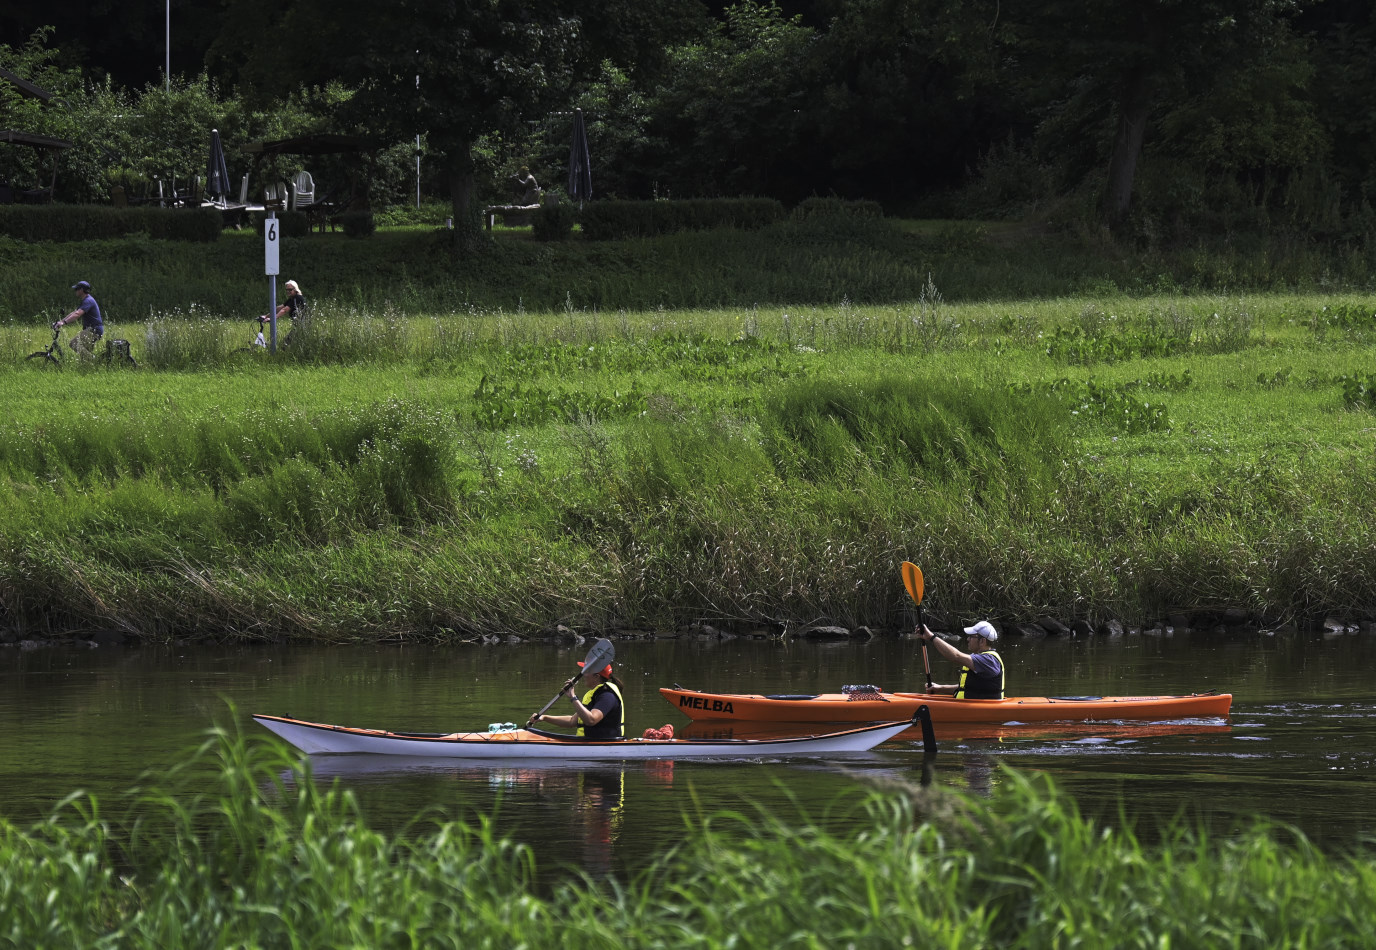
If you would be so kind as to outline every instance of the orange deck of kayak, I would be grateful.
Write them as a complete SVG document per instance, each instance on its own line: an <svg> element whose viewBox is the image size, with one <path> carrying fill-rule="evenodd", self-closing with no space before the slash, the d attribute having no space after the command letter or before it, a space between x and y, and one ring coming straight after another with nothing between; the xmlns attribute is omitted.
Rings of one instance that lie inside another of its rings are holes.
<svg viewBox="0 0 1376 950"><path fill-rule="evenodd" d="M810 697L773 697L756 694L718 694L675 688L660 688L661 696L692 720L732 720L750 722L868 722L911 718L920 705L927 705L934 723L965 722L993 723L1107 720L1159 720L1229 716L1232 694L1206 693L1175 696L1106 697L1011 697L1000 700L955 699L951 696L904 692L879 694L881 699L852 699L844 694L822 694Z"/></svg>

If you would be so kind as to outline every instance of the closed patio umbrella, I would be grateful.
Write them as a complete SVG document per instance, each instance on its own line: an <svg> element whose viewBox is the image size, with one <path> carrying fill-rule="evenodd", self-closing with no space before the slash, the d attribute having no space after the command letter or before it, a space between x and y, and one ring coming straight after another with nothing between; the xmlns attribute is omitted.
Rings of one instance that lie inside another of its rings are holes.
<svg viewBox="0 0 1376 950"><path fill-rule="evenodd" d="M583 202L592 198L592 187L589 151L582 109L575 109L569 167L568 189L571 200L579 201L580 207Z"/></svg>
<svg viewBox="0 0 1376 950"><path fill-rule="evenodd" d="M207 197L219 204L224 205L228 203L228 197L231 191L226 162L218 130L212 130L211 135L205 192Z"/></svg>

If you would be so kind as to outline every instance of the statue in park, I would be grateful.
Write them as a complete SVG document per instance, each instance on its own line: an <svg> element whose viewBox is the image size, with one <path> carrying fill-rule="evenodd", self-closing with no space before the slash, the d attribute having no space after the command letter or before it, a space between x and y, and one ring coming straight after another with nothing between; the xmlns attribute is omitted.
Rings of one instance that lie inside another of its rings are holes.
<svg viewBox="0 0 1376 950"><path fill-rule="evenodd" d="M537 181L527 166L522 166L518 174L513 176L517 198L515 204L520 207L538 206L540 202L542 193Z"/></svg>

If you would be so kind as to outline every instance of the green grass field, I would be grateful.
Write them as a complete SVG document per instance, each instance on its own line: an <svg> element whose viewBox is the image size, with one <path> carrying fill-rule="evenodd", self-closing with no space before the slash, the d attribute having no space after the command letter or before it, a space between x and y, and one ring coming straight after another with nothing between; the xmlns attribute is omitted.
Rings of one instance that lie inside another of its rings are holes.
<svg viewBox="0 0 1376 950"><path fill-rule="evenodd" d="M1376 303L1370 295L1295 294L1120 296L950 304L929 281L909 304L725 308L697 310L511 312L496 308L420 316L325 298L291 352L246 352L248 324L174 313L110 327L133 341L138 371L72 364L51 372L21 359L48 336L34 327L0 328L0 381L9 411L0 426L0 582L8 626L35 633L98 626L155 637L445 638L503 631L537 633L559 623L590 629L668 627L698 620L775 631L818 620L891 629L906 621L897 563L913 559L928 573L934 615L1150 620L1172 610L1248 608L1272 623L1367 615L1375 606L1371 373Z"/></svg>

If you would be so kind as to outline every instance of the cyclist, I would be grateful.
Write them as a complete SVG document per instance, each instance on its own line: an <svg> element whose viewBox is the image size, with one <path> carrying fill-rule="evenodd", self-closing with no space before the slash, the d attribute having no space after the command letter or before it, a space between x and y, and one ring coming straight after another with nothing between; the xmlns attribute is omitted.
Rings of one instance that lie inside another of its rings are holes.
<svg viewBox="0 0 1376 950"><path fill-rule="evenodd" d="M288 280L285 284L287 295L277 308L276 317L279 321L288 317L297 319L303 316L306 302L298 284L295 280ZM261 326L268 323L271 318L267 313L257 318Z"/></svg>
<svg viewBox="0 0 1376 950"><path fill-rule="evenodd" d="M76 354L86 356L93 356L95 346L103 336L104 328L99 305L91 293L91 286L86 280L80 280L70 288L82 299L76 309L53 323L52 327L55 331L79 318L82 322L82 330L71 340L69 345Z"/></svg>

